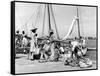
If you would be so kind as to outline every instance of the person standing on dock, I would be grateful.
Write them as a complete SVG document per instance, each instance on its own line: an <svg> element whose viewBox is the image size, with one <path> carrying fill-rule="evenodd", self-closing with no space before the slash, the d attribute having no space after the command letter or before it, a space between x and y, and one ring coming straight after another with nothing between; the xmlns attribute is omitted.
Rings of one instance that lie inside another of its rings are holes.
<svg viewBox="0 0 100 76"><path fill-rule="evenodd" d="M22 31L22 41L23 53L27 52L26 51L25 48L27 43L27 39L25 37L25 31Z"/></svg>
<svg viewBox="0 0 100 76"><path fill-rule="evenodd" d="M52 29L51 29L49 35L49 39L51 43L54 39L54 33Z"/></svg>
<svg viewBox="0 0 100 76"><path fill-rule="evenodd" d="M31 38L30 45L30 49L28 57L28 59L34 59L33 56L36 50L37 40L37 32L36 34L37 28L33 28L31 31Z"/></svg>
<svg viewBox="0 0 100 76"><path fill-rule="evenodd" d="M51 45L50 49L51 51L50 59L48 60L53 61L58 61L59 56L58 53L59 55L58 49L55 49L55 43L52 41L55 39L53 30L51 28L50 33L50 40L49 38Z"/></svg>
<svg viewBox="0 0 100 76"><path fill-rule="evenodd" d="M86 54L87 50L86 41L84 37L82 37L81 40L81 49L83 50L81 50L84 56Z"/></svg>

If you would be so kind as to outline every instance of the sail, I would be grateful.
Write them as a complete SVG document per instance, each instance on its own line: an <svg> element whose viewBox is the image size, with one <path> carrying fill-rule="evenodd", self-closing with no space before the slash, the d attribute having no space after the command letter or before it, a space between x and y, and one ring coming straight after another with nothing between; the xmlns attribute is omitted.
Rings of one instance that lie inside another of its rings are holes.
<svg viewBox="0 0 100 76"><path fill-rule="evenodd" d="M76 16L73 20L71 25L67 34L63 39L64 40L68 38L71 34L73 30L75 22L77 18Z"/></svg>
<svg viewBox="0 0 100 76"><path fill-rule="evenodd" d="M41 37L43 33L43 36L48 36L48 31L49 29L48 24L48 20L47 7L45 11L45 4L39 4L31 3L33 4L27 3L16 3L15 12L16 10L15 17L15 28L16 32L17 30L21 31L25 30L25 34L28 30L28 34L30 34L30 29L31 29L36 26L38 28L37 32L39 37ZM78 37L78 31L77 31L78 29L77 22L74 20L73 19L74 16L78 16L76 14L76 6L72 6L58 5L52 5L54 17L55 18L55 22L54 20L52 16L52 11L50 15L51 17L51 26L54 31L54 35L56 36L57 32L56 34L55 23L56 21L57 28L59 35L60 39L66 39L70 37L71 38ZM88 36L92 36L96 37L96 8L92 7L84 7L80 6L79 9L79 16L80 20L79 18L80 30L81 36L88 37ZM44 16L44 11L45 13L45 19ZM44 28L43 26L44 24ZM43 32L41 31L43 30ZM92 28L89 28L90 27ZM90 32L87 32L88 31Z"/></svg>

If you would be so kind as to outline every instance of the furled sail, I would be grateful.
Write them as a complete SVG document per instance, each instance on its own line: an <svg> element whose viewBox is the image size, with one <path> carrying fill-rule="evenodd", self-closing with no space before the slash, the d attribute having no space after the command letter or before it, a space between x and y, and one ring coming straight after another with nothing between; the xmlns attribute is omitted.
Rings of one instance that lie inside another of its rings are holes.
<svg viewBox="0 0 100 76"><path fill-rule="evenodd" d="M76 16L73 20L71 25L67 34L63 39L64 40L68 38L71 34L73 30L75 22L78 18Z"/></svg>

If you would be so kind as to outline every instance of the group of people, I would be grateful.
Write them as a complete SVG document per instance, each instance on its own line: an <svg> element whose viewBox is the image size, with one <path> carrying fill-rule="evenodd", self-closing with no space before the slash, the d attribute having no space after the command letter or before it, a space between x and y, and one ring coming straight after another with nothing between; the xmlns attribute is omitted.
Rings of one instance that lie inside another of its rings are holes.
<svg viewBox="0 0 100 76"><path fill-rule="evenodd" d="M86 54L87 50L86 43L85 38L84 40L81 36L80 39L81 40L76 40L76 39L73 41L69 41L69 45L71 46L63 46L59 43L61 42L58 42L54 41L54 34L53 30L50 30L49 36L48 39L40 41L42 42L40 43L38 43L38 40L37 35L38 37L37 30L39 28L32 28L34 29L30 30L31 34L30 44L30 48L28 54L28 58L29 60L33 60L37 57L39 57L39 62L50 61L59 61L59 58L60 60L63 56L64 60L64 65L77 66L84 68L82 67L88 67L92 66L92 62L89 58L85 58L84 55ZM22 41L23 45L25 44L26 40L26 39L24 35L25 34L23 31L23 37Z"/></svg>
<svg viewBox="0 0 100 76"><path fill-rule="evenodd" d="M48 39L45 40L45 39L40 42L42 43L38 43L37 35L36 30L37 32L37 28L35 28L31 30L31 37L30 46L30 50L28 55L28 59L33 60L37 57L35 56L39 57L40 61L46 61L51 60L51 61L55 60L53 59L55 55L55 45L53 41L54 36L52 35L54 34L53 30L50 30L49 36Z"/></svg>
<svg viewBox="0 0 100 76"><path fill-rule="evenodd" d="M69 52L65 55L65 65L78 66L82 68L91 67L92 66L92 62L89 58L85 58L85 56L87 52L86 42L85 39L84 40L81 36L80 39L76 40L75 38L75 40L71 42L72 48L71 46L71 51L67 51Z"/></svg>
<svg viewBox="0 0 100 76"><path fill-rule="evenodd" d="M21 52L25 53L29 52L25 50L26 48L25 47L29 46L28 47L30 46L30 42L31 38L26 35L24 30L23 32L22 30L22 34L19 33L19 30L17 30L15 36L15 46L16 52L20 52L23 53ZM23 49L23 51L19 51L20 47L22 47Z"/></svg>

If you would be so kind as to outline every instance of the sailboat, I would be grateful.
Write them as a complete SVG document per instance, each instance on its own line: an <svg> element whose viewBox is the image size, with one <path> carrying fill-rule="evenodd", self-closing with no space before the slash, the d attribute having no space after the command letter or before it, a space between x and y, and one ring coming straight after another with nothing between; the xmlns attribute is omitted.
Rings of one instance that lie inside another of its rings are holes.
<svg viewBox="0 0 100 76"><path fill-rule="evenodd" d="M79 41L81 37L80 34L80 28L79 15L79 10L77 6L76 7L76 15L72 22L72 23L67 34L64 38L60 39L58 32L58 31L55 19L53 12L52 5L49 4L45 5L45 9L47 5L48 16L49 30L50 33L51 28L52 30L51 23L51 17L52 15L55 26L56 33L57 39L54 40L54 42L57 42L63 44L67 44L69 47L69 44L70 46L69 41L65 40L68 38L68 35L69 37L72 32L74 27L75 22L77 22L78 30L78 39ZM87 48L83 48L85 49L82 49L83 55L85 55L87 51ZM43 26L43 32L44 30L44 24ZM43 33L42 31L42 35L43 37ZM45 14L44 13L44 15L45 15ZM45 16L44 17L45 19ZM48 34L49 34L49 33L48 33Z"/></svg>
<svg viewBox="0 0 100 76"><path fill-rule="evenodd" d="M82 54L85 55L87 51L86 42L84 39L81 43L80 40L81 40L80 31L80 25L79 18L78 7L76 5L76 9L77 11L76 12L77 14L73 20L71 25L67 34L62 40L66 40L68 37L69 36L70 36L73 30L75 22L77 22L78 30L78 42L85 45L85 48L83 48L81 47ZM82 44L81 46L83 46ZM73 41L72 42L73 44Z"/></svg>
<svg viewBox="0 0 100 76"><path fill-rule="evenodd" d="M62 44L66 44L70 45L69 42L69 41L65 40L69 37L67 36L70 36L72 32L74 27L74 23L77 22L78 28L78 39L80 39L80 27L79 18L78 7L76 7L77 13L77 14L73 20L68 32L66 36L65 36L61 39L59 35L56 23L55 17L53 11L52 4L45 4L44 12L43 19L43 25L41 35L42 36L37 39L41 42L43 40L48 39L48 37L51 29L52 31L52 29L55 30L56 36L56 40L55 38L54 42L58 42ZM44 36L44 32L45 28L44 30L45 26L45 21L46 13L47 11L47 15L48 19L47 17L48 21L48 36ZM31 16L27 22L24 24L25 30L27 33L28 31L27 27L28 29L28 27L27 23L28 25L28 21L31 21L29 20L33 17ZM54 25L55 28L52 28L51 23L51 21L52 23L51 18L53 19ZM38 22L37 19L40 12L38 10L35 22ZM40 10L40 5L38 9ZM36 23L35 24L36 26Z"/></svg>

